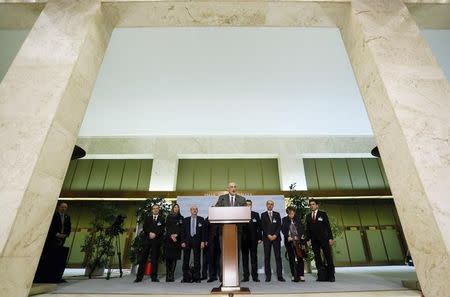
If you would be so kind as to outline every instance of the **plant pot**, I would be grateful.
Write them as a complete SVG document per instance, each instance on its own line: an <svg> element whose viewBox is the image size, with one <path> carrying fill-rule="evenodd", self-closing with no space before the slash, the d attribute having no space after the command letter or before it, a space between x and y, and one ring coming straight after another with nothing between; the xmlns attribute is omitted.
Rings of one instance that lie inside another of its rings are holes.
<svg viewBox="0 0 450 297"><path fill-rule="evenodd" d="M309 273L308 274L312 273L312 266L311 261L305 261L305 273Z"/></svg>
<svg viewBox="0 0 450 297"><path fill-rule="evenodd" d="M96 268L92 274L92 276L97 276L95 277L103 276L104 274L105 268L103 267L98 267L100 268ZM89 276L89 275L91 271L91 269L87 267L85 269L85 276Z"/></svg>

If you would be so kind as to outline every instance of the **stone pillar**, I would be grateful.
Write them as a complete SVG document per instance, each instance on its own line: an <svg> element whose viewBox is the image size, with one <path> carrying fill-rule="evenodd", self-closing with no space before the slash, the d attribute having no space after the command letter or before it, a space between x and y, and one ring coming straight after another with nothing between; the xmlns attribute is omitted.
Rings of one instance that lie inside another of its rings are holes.
<svg viewBox="0 0 450 297"><path fill-rule="evenodd" d="M294 183L296 183L296 190L307 190L307 186L306 179L303 162L303 159L295 155L287 155L283 154L279 156L278 161L279 172L281 187L281 191L289 191L289 186Z"/></svg>
<svg viewBox="0 0 450 297"><path fill-rule="evenodd" d="M450 205L448 196L450 192L450 86L414 20L401 0L356 0L351 2L348 17L341 31L370 119L405 235L415 263L418 277L425 296L448 296L450 289Z"/></svg>
<svg viewBox="0 0 450 297"><path fill-rule="evenodd" d="M152 170L149 189L151 191L176 191L176 185L178 165L178 158L176 154L168 154L170 155L162 154L156 154L153 159Z"/></svg>
<svg viewBox="0 0 450 297"><path fill-rule="evenodd" d="M41 13L0 85L0 178L0 192L2 207L0 218L0 293L1 297L24 297L28 294L68 165L91 92L108 43L113 26L103 17L100 0L50 0Z"/></svg>

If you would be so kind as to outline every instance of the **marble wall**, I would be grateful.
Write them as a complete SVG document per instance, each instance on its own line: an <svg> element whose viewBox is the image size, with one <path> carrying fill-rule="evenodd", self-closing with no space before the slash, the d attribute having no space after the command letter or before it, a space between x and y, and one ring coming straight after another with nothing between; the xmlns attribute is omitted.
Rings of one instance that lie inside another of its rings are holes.
<svg viewBox="0 0 450 297"><path fill-rule="evenodd" d="M31 285L39 258L80 126L112 29L111 24L103 17L100 1L84 0L80 1L60 0L47 3L35 23L0 85L0 141L2 145L0 149L0 185L2 204L0 219L0 293L1 297L16 297L27 296Z"/></svg>
<svg viewBox="0 0 450 297"><path fill-rule="evenodd" d="M150 191L175 191L178 163L179 159L190 158L206 159L223 158L277 158L278 162L280 178L280 189L289 191L289 186L293 183L297 183L297 190L306 190L306 182L302 159L304 154L315 153L313 157L336 157L343 156L370 157L370 151L376 145L372 136L336 136L330 137L322 136L288 137L266 136L199 136L195 137L185 136L173 136L167 137L159 136L148 136L144 137L80 137L76 143L88 152L87 158L110 158L111 156L129 158L133 155L141 156L146 154L151 156L153 160L153 166L150 184Z"/></svg>
<svg viewBox="0 0 450 297"><path fill-rule="evenodd" d="M3 201L0 218L0 291L2 296L27 296L70 156L87 103L112 30L113 26L185 26L189 25L260 26L339 26L372 123L405 234L415 262L420 282L426 296L447 296L450 289L450 205L446 197L450 191L450 95L449 84L420 33L418 26L405 4L399 0L311 1L275 1L269 2L247 1L172 1L106 1L103 5L109 18L104 17L100 0L53 0L47 2L43 10L26 10L31 16L22 23L16 17L0 18L0 26L11 28L16 25L27 27L34 23L30 33L0 85L0 189ZM247 139L243 138L232 141L225 139L219 143L196 139L189 144L197 148L193 153L215 151L219 147L224 147L227 154L240 153ZM420 14L420 24L446 27L449 19L440 17L449 7L443 2L430 16L425 6L411 10L416 18ZM128 143L113 139L105 141L119 151L127 148ZM292 148L290 139L281 139L273 145ZM155 143L138 141L143 151ZM249 143L259 152L260 140ZM176 152L167 147L169 161ZM159 167L172 168L168 163L161 162ZM407 1L411 5L422 1Z"/></svg>
<svg viewBox="0 0 450 297"><path fill-rule="evenodd" d="M417 25L404 3L399 0L361 0L353 2L346 22L342 28L342 35L370 118L394 199L407 241L414 261L421 286L426 296L447 296L450 289L450 235L450 206L447 196L450 191L450 85L421 34Z"/></svg>

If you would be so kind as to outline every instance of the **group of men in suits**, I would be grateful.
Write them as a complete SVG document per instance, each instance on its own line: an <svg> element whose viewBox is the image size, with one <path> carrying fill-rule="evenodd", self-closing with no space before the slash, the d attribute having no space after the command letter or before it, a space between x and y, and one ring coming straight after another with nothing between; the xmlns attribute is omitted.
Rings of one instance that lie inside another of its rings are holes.
<svg viewBox="0 0 450 297"><path fill-rule="evenodd" d="M295 217L295 208L288 207L287 216L282 219L280 213L274 210L274 203L271 199L266 202L267 210L260 215L252 210L250 222L239 227L239 244L242 256L243 274L242 282L248 282L251 275L253 282L259 282L257 255L258 244L263 243L264 255L265 281L270 283L272 274L271 269L271 253L273 249L276 265L276 272L278 281L283 282L281 250L281 233L283 233L291 270L293 281L304 281L304 268L305 244L311 245L315 256L316 266L327 270L327 281L334 281L334 267L331 254L331 247L334 242L327 214L319 210L317 202L312 198L309 204L311 212L306 219L306 229L299 218ZM208 283L220 279L220 248L221 236L220 227L214 224L209 224L208 220L198 215L198 206L191 206L190 215L182 220L180 239L183 252L183 277L182 282L199 282L207 278L206 271L209 271ZM157 276L159 255L163 237L165 225L164 218L160 217L158 204L152 207L152 217L144 221L144 247L140 264L135 282L140 282L143 278L146 259L151 255L152 272L151 277L152 281L159 282ZM237 194L237 187L235 183L228 183L227 194L219 196L215 207L252 206L252 202ZM322 260L321 250L325 256L326 266ZM201 257L203 249L203 270L201 266ZM193 266L189 263L193 252Z"/></svg>

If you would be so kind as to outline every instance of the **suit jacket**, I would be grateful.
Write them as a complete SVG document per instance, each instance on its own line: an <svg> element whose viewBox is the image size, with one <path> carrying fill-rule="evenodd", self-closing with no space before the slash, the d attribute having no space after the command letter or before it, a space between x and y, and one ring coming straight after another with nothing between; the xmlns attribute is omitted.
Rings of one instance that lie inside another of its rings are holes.
<svg viewBox="0 0 450 297"><path fill-rule="evenodd" d="M68 238L69 234L70 236L71 230L71 223L70 216L66 214L64 214L64 230L62 233L62 223L60 214L56 211L52 219L48 234L48 238L50 239L54 239L55 238L57 233L66 234Z"/></svg>
<svg viewBox="0 0 450 297"><path fill-rule="evenodd" d="M156 237L152 240L157 241L162 241L164 235L165 225L165 219L160 215L159 214L156 221L153 220L153 215L150 215L150 216L146 218L144 222L143 229L144 235L147 240L152 241L149 237L149 233L152 232L156 234Z"/></svg>
<svg viewBox="0 0 450 297"><path fill-rule="evenodd" d="M231 206L230 203L230 198L229 194L226 194L219 196L218 200L215 206L218 207L222 207ZM242 196L236 194L235 197L235 205L233 206L246 206L246 199Z"/></svg>
<svg viewBox="0 0 450 297"><path fill-rule="evenodd" d="M182 233L182 238L181 242L188 243L189 243L191 238L194 240L195 243L198 243L207 241L206 223L205 222L204 218L200 216L197 216L196 223L196 235L192 238L191 236L191 216L184 218L183 222Z"/></svg>
<svg viewBox="0 0 450 297"><path fill-rule="evenodd" d="M268 234L269 235L274 235L278 236L276 240L281 240L280 236L281 226L281 218L279 213L275 211L272 211L272 221L270 221L270 218L267 211L261 214L261 221L263 234L263 238L266 239Z"/></svg>
<svg viewBox="0 0 450 297"><path fill-rule="evenodd" d="M329 239L333 239L333 235L331 229L328 217L326 212L318 210L317 213L315 222L312 222L312 216L310 212L307 216L306 219L307 238L313 240L328 241Z"/></svg>
<svg viewBox="0 0 450 297"><path fill-rule="evenodd" d="M297 217L294 217L294 223L296 227L299 239L301 243L301 244L305 244L306 235L305 233L305 229L303 225L300 220L299 221ZM289 232L290 231L291 219L287 216L282 219L282 232L284 237L285 245L286 246L288 242Z"/></svg>
<svg viewBox="0 0 450 297"><path fill-rule="evenodd" d="M179 214L175 215L171 214L166 217L166 232L165 239L166 237L165 243L166 241L165 250L167 259L179 259L181 256L181 237L183 220L183 216ZM171 237L172 234L178 234L176 243L173 241Z"/></svg>
<svg viewBox="0 0 450 297"><path fill-rule="evenodd" d="M244 241L249 240L249 241L257 243L257 241L262 240L262 236L261 221L259 214L257 212L251 211L251 219L249 223L245 224L242 225L242 240Z"/></svg>

